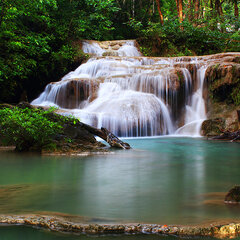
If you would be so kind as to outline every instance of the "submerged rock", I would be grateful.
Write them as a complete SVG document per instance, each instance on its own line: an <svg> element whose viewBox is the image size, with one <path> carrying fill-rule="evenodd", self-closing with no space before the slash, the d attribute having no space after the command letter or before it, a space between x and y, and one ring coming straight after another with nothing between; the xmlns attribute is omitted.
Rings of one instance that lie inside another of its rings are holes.
<svg viewBox="0 0 240 240"><path fill-rule="evenodd" d="M231 188L225 197L225 203L230 204L236 204L240 202L240 186L233 186L235 187Z"/></svg>

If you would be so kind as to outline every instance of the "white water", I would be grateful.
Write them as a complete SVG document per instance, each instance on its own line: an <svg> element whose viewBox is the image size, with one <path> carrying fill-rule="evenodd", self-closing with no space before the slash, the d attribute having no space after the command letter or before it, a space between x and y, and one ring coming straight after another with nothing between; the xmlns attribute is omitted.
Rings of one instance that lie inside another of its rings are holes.
<svg viewBox="0 0 240 240"><path fill-rule="evenodd" d="M60 82L49 84L41 95L31 103L35 105L46 106L58 106L61 110L61 114L69 115L70 114L80 118L81 121L99 128L104 126L117 135L129 137L136 136L153 136L167 134L199 135L202 120L206 118L204 102L202 95L203 89L204 75L207 68L199 68L197 74L197 91L193 92L193 80L184 60L179 58L151 58L141 57L141 54L136 47L134 41L104 42L89 42L85 41L83 44L83 52L94 55L85 63L78 67L75 71L71 72L64 76ZM180 118L185 112L184 126L178 129ZM196 67L197 69L199 63L195 63Z"/></svg>
<svg viewBox="0 0 240 240"><path fill-rule="evenodd" d="M179 128L175 133L175 134L184 135L190 135L195 137L199 137L200 135L201 126L203 121L206 120L206 114L205 103L203 97L203 89L205 74L207 68L206 66L202 66L197 72L197 91L192 95L190 104L186 106L185 121L185 125Z"/></svg>

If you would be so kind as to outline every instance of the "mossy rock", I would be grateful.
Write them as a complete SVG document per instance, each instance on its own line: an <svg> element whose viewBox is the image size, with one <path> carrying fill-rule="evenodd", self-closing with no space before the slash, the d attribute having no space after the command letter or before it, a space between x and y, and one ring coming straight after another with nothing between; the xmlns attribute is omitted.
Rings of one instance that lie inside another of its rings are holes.
<svg viewBox="0 0 240 240"><path fill-rule="evenodd" d="M209 137L212 136L216 136L221 134L223 129L225 128L225 120L222 118L215 118L217 119L212 119L206 120L203 122L201 132L202 130L202 135L205 136Z"/></svg>

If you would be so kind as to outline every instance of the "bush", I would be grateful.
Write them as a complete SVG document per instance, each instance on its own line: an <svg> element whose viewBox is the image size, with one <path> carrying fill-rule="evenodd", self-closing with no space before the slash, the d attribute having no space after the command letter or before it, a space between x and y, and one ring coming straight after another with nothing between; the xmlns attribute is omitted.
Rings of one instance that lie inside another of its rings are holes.
<svg viewBox="0 0 240 240"><path fill-rule="evenodd" d="M199 25L195 26L186 19L181 25L177 19L170 19L164 22L164 26L159 23L152 23L150 22L147 28L141 28L141 25L136 21L132 21L130 26L137 32L140 38L139 43L143 50L148 49L144 53L145 55L149 55L158 56L167 56L200 55L204 55L213 54L221 52L232 51L240 51L239 45L240 37L239 32L228 32L224 31L222 32L217 28L212 28L209 22L203 22ZM227 23L223 23L222 29L227 29L228 27ZM152 52L148 50L152 48Z"/></svg>
<svg viewBox="0 0 240 240"><path fill-rule="evenodd" d="M0 109L0 132L3 143L8 144L12 144L16 145L16 151L22 151L35 150L39 151L45 146L51 144L53 136L59 133L63 130L60 122L54 122L51 118L51 113L53 113L54 109L50 109L45 111L38 109L32 109L28 108L22 109L18 107L11 108L13 109L7 108Z"/></svg>

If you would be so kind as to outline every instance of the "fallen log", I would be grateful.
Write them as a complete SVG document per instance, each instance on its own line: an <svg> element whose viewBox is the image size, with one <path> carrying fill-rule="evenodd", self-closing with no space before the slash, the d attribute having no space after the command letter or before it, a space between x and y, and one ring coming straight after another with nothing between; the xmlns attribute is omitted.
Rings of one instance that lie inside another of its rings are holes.
<svg viewBox="0 0 240 240"><path fill-rule="evenodd" d="M219 140L230 140L231 142L235 141L240 140L240 130L233 132L223 132L221 135L213 137L210 139Z"/></svg>
<svg viewBox="0 0 240 240"><path fill-rule="evenodd" d="M125 149L131 149L130 145L129 144L122 141L112 133L105 128L102 127L101 129L95 128L89 125L85 124L81 122L82 127L83 127L89 132L103 139L104 140L112 147L120 148Z"/></svg>

